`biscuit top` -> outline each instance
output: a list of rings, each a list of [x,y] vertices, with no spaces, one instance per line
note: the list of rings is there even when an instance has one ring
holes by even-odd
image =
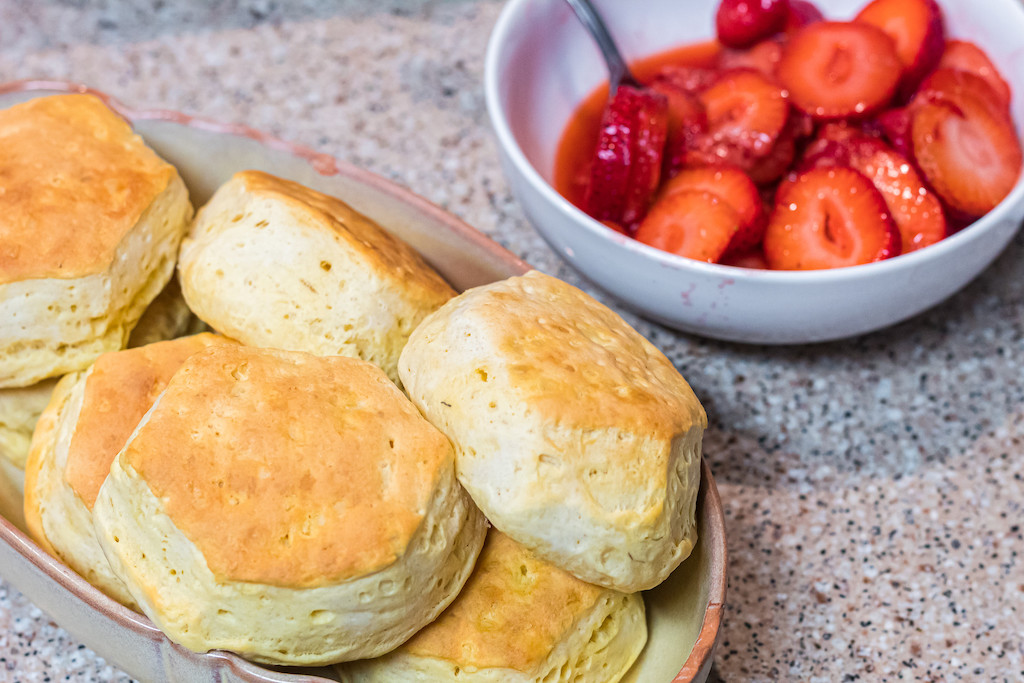
[[[539,559],[524,547],[492,528],[489,533],[472,575],[457,598],[440,617],[415,635],[402,648],[409,654],[447,660],[465,668],[507,668],[527,673],[535,670],[573,627],[579,617],[590,610],[607,590],[587,583]]]
[[[447,439],[426,421],[379,368],[363,360],[239,346],[212,347],[189,358],[171,380],[149,417],[121,454],[122,467],[133,468],[152,490],[177,528],[195,544],[218,580],[254,582],[292,588],[328,585],[381,570],[402,556],[427,510],[446,469],[454,471],[453,451]]]
[[[240,183],[253,200],[270,200],[284,204],[297,215],[309,220],[314,228],[328,231],[362,257],[374,272],[389,279],[399,288],[416,292],[427,298],[436,299],[438,305],[456,295],[454,291],[437,272],[433,270],[412,247],[389,233],[372,220],[356,211],[343,201],[293,182],[259,171],[250,170],[237,173],[228,184]]]
[[[548,421],[577,430],[613,428],[669,439],[696,426],[707,428],[706,413],[691,389],[670,361],[655,347],[614,312],[580,290],[560,280],[536,271],[466,292],[452,303],[447,340],[475,330],[484,333],[512,392]],[[485,381],[488,363],[484,361],[476,373]],[[458,343],[470,343],[464,336]]]
[[[112,261],[118,244],[137,222],[149,205],[164,191],[176,171],[147,147],[126,122],[92,95],[71,94],[37,98],[0,112],[0,248],[0,284],[35,278],[75,278],[104,271]]]
[[[98,492],[110,469],[110,465],[174,373],[189,356],[211,345],[235,343],[224,337],[205,333],[197,335],[101,355],[87,375],[81,410],[69,445],[64,475],[65,479],[90,510],[94,505]]]

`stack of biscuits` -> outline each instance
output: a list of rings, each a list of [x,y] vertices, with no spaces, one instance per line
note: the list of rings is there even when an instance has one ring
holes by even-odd
[[[334,666],[342,681],[619,681],[632,666],[648,639],[642,591],[660,584],[693,549],[705,411],[672,364],[616,314],[576,288],[536,271],[457,294],[413,249],[340,200],[257,170],[237,172],[194,216],[182,178],[99,100],[86,94],[38,98],[0,113],[0,136],[10,152],[0,162],[0,341],[0,445],[11,478],[23,477],[25,524],[39,544],[113,599],[148,616],[173,641],[198,652],[224,648],[261,663],[289,666]]]

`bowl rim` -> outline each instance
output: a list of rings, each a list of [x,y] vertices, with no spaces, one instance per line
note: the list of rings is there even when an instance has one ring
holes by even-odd
[[[757,284],[827,284],[857,281],[894,271],[911,269],[955,252],[996,227],[1018,206],[1024,203],[1024,169],[1009,193],[993,210],[951,235],[928,247],[880,261],[841,268],[795,271],[756,269],[709,263],[687,258],[649,246],[604,226],[567,200],[540,173],[526,155],[513,132],[500,95],[500,71],[514,28],[520,20],[525,6],[538,0],[507,0],[491,33],[486,50],[484,68],[484,88],[486,105],[499,145],[514,166],[536,192],[565,219],[589,232],[591,236],[611,245],[652,260],[665,269],[680,271],[694,271],[709,277],[725,278]],[[1007,3],[1019,23],[1024,27],[1024,3]],[[1018,114],[1013,120],[1019,138],[1024,144],[1024,114]],[[545,228],[537,226],[538,231],[546,232]]]
[[[132,125],[137,121],[163,121],[201,130],[251,139],[265,146],[306,160],[317,173],[326,176],[339,175],[355,179],[415,209],[423,212],[504,264],[514,274],[520,275],[532,269],[531,265],[458,217],[403,186],[365,169],[302,145],[286,141],[244,124],[226,123],[165,109],[139,109],[128,106],[105,92],[76,82],[50,79],[24,79],[0,84],[0,95],[46,91],[61,93],[83,93],[95,95]],[[174,643],[149,619],[110,598],[40,547],[34,540],[0,514],[0,540],[73,598],[84,603],[121,627],[137,633],[153,643],[165,642],[191,659],[203,662],[211,669],[227,669],[240,680],[252,683],[334,683],[331,679],[312,674],[270,669],[228,651],[217,650],[197,654]],[[720,637],[720,627],[725,604],[727,581],[727,551],[724,511],[716,483],[706,459],[702,457],[698,509],[707,531],[698,541],[707,543],[710,572],[707,603],[700,632],[691,652],[673,683],[690,683],[698,673],[708,670],[714,649]]]

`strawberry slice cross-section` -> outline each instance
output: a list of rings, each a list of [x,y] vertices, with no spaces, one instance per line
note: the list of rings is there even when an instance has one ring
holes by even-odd
[[[764,238],[764,254],[770,268],[785,270],[812,270],[860,265],[889,258],[900,253],[900,236],[881,195],[868,178],[851,167],[813,168],[781,187]]]
[[[636,225],[644,216],[660,182],[663,156],[668,128],[668,104],[665,96],[652,90],[620,85],[606,108],[603,116],[595,153],[591,167],[590,181],[584,197],[584,210],[598,221],[611,221],[629,228]]]
[[[885,107],[892,100],[903,71],[893,40],[882,30],[870,24],[855,22],[817,22],[806,26],[789,37],[777,68],[777,76],[788,91],[791,101],[795,106],[819,120],[867,116]]]

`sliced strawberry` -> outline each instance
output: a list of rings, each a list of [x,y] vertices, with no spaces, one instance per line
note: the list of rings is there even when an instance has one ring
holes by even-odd
[[[717,77],[717,72],[711,69],[692,66],[668,64],[660,68],[649,82],[649,86],[662,91],[662,86],[691,95],[696,95],[711,85]]]
[[[851,266],[885,259],[900,254],[900,235],[887,210],[883,198],[868,179],[854,169],[838,167],[813,169],[800,175],[792,182],[781,187],[764,238],[764,253],[770,268],[786,270],[807,270]]]
[[[732,254],[728,252],[721,261],[721,264],[736,267],[763,270],[768,269],[768,264],[761,249],[756,249],[744,252]]]
[[[788,91],[793,104],[818,120],[865,116],[883,108],[891,101],[902,72],[902,66],[891,38],[877,27],[865,23],[843,22],[818,22],[809,25],[791,35],[784,48],[777,72],[779,80]]]
[[[650,86],[667,97],[668,105],[668,126],[663,165],[663,177],[672,177],[684,164],[688,152],[696,148],[699,140],[707,133],[707,117],[704,107],[697,98],[675,87],[666,81],[656,81]]]
[[[971,72],[948,68],[939,68],[925,79],[911,103],[911,107],[924,101],[948,101],[956,105],[967,97],[987,107],[993,115],[1009,119],[1011,115],[1007,105],[997,90],[993,88],[988,80]]]
[[[1010,119],[992,111],[990,105],[974,97],[962,94],[958,98],[927,101],[915,105],[911,130],[915,160],[928,182],[950,209],[964,216],[981,216],[994,208],[1013,188],[1021,172],[1022,154],[1018,137]]]
[[[782,177],[791,166],[796,156],[796,138],[792,128],[787,127],[779,137],[768,154],[752,163],[747,171],[752,181],[759,185],[765,185],[773,182]]]
[[[716,13],[716,25],[718,40],[727,47],[742,48],[749,46],[776,33],[782,29],[786,22],[788,14],[788,0],[721,0]]]
[[[912,145],[910,128],[912,117],[910,110],[905,107],[889,109],[878,115],[871,123],[871,130],[876,131],[898,152],[908,159],[912,158]]]
[[[789,0],[789,9],[784,27],[785,33],[792,33],[802,28],[807,25],[824,20],[824,15],[814,4],[805,0]]]
[[[728,166],[686,168],[663,185],[659,199],[678,192],[699,191],[709,192],[723,200],[737,212],[739,219],[739,226],[726,251],[732,253],[749,250],[759,244],[763,236],[766,217],[758,188],[745,173],[737,168]]]
[[[748,169],[748,174],[755,183],[762,186],[779,180],[791,167],[796,157],[797,149],[804,139],[812,134],[814,130],[813,120],[802,112],[791,108],[789,119],[786,126],[768,155],[759,160]]]
[[[767,154],[787,123],[789,110],[783,91],[761,74],[750,70],[723,71],[714,83],[700,94],[700,99],[706,110],[709,136],[717,142],[724,142],[748,151],[754,157],[762,157]]]
[[[951,68],[972,73],[986,80],[997,93],[1004,104],[1009,107],[1011,92],[1009,86],[983,50],[970,42],[955,40],[950,40],[946,44],[938,63],[938,68]]]
[[[693,190],[676,192],[662,197],[653,205],[645,218],[639,225],[635,238],[639,241],[659,249],[697,260],[715,263],[721,259],[738,229],[740,224],[739,215],[728,203],[709,192]]]
[[[760,42],[747,49],[723,49],[718,58],[718,65],[721,70],[745,69],[757,71],[771,80],[775,80],[775,72],[781,57],[784,40],[782,37],[773,37]]]
[[[894,41],[897,54],[903,66],[903,75],[899,90],[907,97],[912,94],[924,77],[933,70],[938,63],[945,45],[945,29],[942,11],[933,0],[873,0],[856,15],[855,21],[871,24],[885,32]]]
[[[941,203],[934,193],[928,190],[914,166],[906,158],[877,139],[864,136],[855,141],[850,165],[867,177],[881,194],[892,217],[900,232],[902,253],[907,253],[941,241],[948,233],[947,224]]]
[[[598,143],[592,165],[590,182],[584,200],[586,213],[601,221],[609,221],[629,226],[639,221],[646,211],[660,181],[663,155],[668,123],[668,107],[666,98],[658,93],[622,85],[610,101],[603,115]]]

